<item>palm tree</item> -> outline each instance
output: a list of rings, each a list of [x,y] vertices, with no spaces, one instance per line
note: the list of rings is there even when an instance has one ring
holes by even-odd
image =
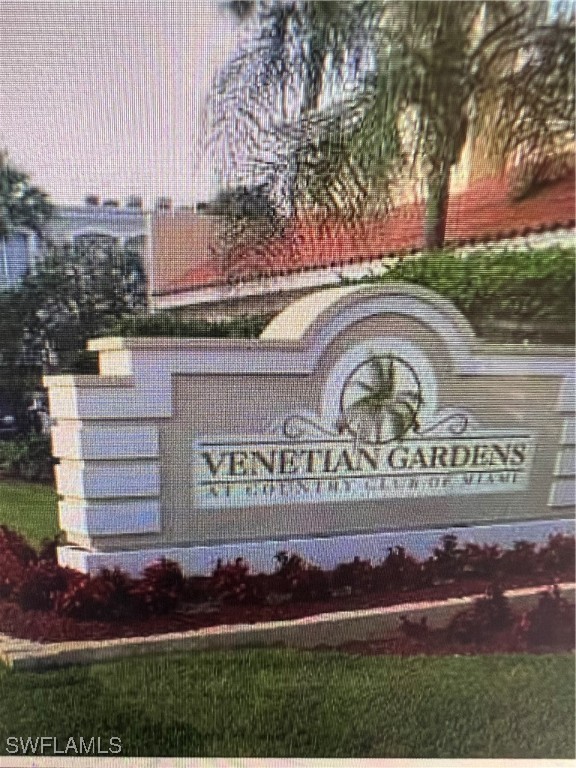
[[[427,247],[441,246],[444,242],[451,171],[463,148],[471,122],[481,125],[484,133],[493,137],[487,150],[507,159],[521,147],[527,156],[545,155],[573,135],[575,78],[574,57],[574,17],[564,13],[550,19],[548,2],[441,2],[430,0],[408,3],[392,1],[373,4],[379,17],[372,40],[378,58],[373,78],[349,105],[347,128],[329,126],[317,162],[324,172],[316,174],[315,199],[334,202],[337,210],[343,197],[330,191],[343,186],[342,178],[352,178],[355,183],[347,188],[347,206],[358,218],[373,198],[388,207],[391,203],[389,179],[404,172],[418,172],[426,182],[426,207],[423,238]],[[413,139],[407,153],[405,138],[408,134]]]
[[[341,75],[344,66],[349,74],[358,72],[365,36],[360,32],[368,17],[364,9],[370,3],[343,3],[336,0],[260,0],[259,2],[227,4],[240,20],[252,16],[252,25],[237,52],[217,76],[211,97],[212,125],[210,143],[222,157],[222,181],[224,186],[263,186],[270,197],[277,200],[277,210],[287,218],[294,214],[297,201],[298,160],[302,157],[301,146],[306,142],[308,117],[319,111],[327,79]]]
[[[485,151],[498,155],[504,164],[522,152],[525,157],[545,157],[574,135],[574,8],[571,2],[565,12],[550,17],[550,2],[437,0],[353,2],[344,3],[300,2],[260,3],[255,34],[221,75],[216,90],[217,111],[215,127],[226,134],[226,165],[230,175],[247,168],[274,190],[282,180],[280,197],[287,199],[285,213],[292,216],[299,206],[358,220],[371,210],[388,211],[394,204],[394,183],[407,174],[424,180],[426,207],[423,238],[427,247],[441,246],[444,242],[451,174],[471,130],[493,137]],[[335,74],[342,93],[321,106],[329,73]],[[298,82],[301,90],[298,119],[291,115],[289,90]],[[344,89],[346,67],[356,61],[356,72]]]
[[[30,184],[28,176],[15,168],[9,161],[6,152],[0,152],[0,238],[8,238],[16,229],[23,228],[40,234],[44,225],[50,217],[53,210],[46,193],[39,188]]]
[[[35,186],[30,185],[28,176],[18,170],[9,163],[7,153],[0,151],[0,235],[3,265],[3,270],[7,278],[9,273],[7,248],[6,246],[8,238],[20,229],[29,230],[40,235],[44,225],[52,214],[52,207],[45,192]]]
[[[342,392],[341,409],[348,430],[359,439],[374,443],[380,443],[401,439],[409,430],[418,428],[418,413],[422,400],[419,381],[410,367],[398,359],[391,356],[379,356],[375,355],[355,369],[349,377]]]
[[[514,66],[496,73],[494,84],[488,81],[478,94],[478,99],[482,133],[492,136],[485,155],[488,162],[494,157],[502,157],[514,164],[524,181],[524,191],[530,188],[530,181],[536,182],[546,180],[543,176],[537,177],[548,168],[560,167],[561,171],[574,166],[575,91],[575,4],[573,0],[567,2],[538,3],[531,9],[521,51],[514,54]]]

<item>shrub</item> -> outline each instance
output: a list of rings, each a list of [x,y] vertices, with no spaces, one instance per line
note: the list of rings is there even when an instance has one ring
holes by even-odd
[[[66,589],[69,575],[75,572],[59,567],[56,558],[56,547],[59,542],[58,537],[51,541],[45,541],[39,554],[28,544],[23,536],[3,526],[0,526],[0,598],[14,599],[25,609],[47,610],[51,608],[56,593]]]
[[[376,566],[357,557],[353,561],[340,564],[332,571],[324,571],[296,554],[280,550],[275,557],[277,567],[273,574],[251,574],[249,565],[242,557],[224,564],[220,559],[210,576],[184,577],[178,563],[163,559],[147,567],[140,578],[132,578],[118,569],[104,570],[92,577],[58,566],[56,555],[59,537],[44,542],[38,555],[20,534],[0,525],[0,598],[18,602],[23,609],[50,610],[78,619],[109,620],[128,618],[143,614],[167,614],[182,602],[211,600],[229,604],[254,604],[298,601],[327,600],[343,587],[357,593],[397,591],[426,587],[439,579],[465,578],[471,575],[494,580],[485,596],[453,618],[449,630],[452,637],[469,642],[482,639],[486,632],[510,625],[510,613],[507,601],[498,585],[498,579],[539,573],[556,578],[574,571],[575,538],[561,534],[550,536],[547,544],[539,548],[529,542],[516,542],[512,550],[501,550],[498,546],[469,544],[460,547],[454,535],[445,536],[433,556],[424,562],[417,561],[400,546],[390,548],[386,559]],[[546,623],[561,617],[562,626],[568,625],[566,602],[553,595],[543,597],[539,611],[531,617],[525,616],[524,640],[531,642],[544,631]]]
[[[406,553],[405,548],[398,546],[389,549],[388,555],[384,561],[373,568],[373,579],[374,589],[378,591],[398,590],[415,589],[422,585],[425,572],[422,564]]]
[[[468,543],[461,549],[462,569],[462,575],[495,579],[499,574],[502,555],[502,549],[497,545],[480,545],[472,543]]]
[[[460,574],[463,569],[461,558],[461,552],[458,547],[457,542],[457,537],[452,534],[447,534],[442,537],[442,546],[434,548],[432,557],[428,560],[428,567],[435,581],[442,580],[453,580]]]
[[[53,480],[53,468],[55,461],[51,454],[50,437],[31,433],[23,437],[8,441],[0,441],[0,469],[9,476],[26,480]]]
[[[364,592],[371,591],[373,586],[373,569],[370,560],[363,560],[356,556],[352,562],[339,564],[334,570],[332,576],[332,584],[334,588],[338,588],[349,587],[353,593]]]
[[[65,591],[56,598],[56,609],[60,614],[82,620],[112,620],[129,618],[139,614],[166,614],[175,609],[183,594],[185,581],[179,565],[167,559],[162,559],[144,569],[143,578],[133,579],[118,568],[112,570],[104,569],[95,576],[76,574]]]
[[[151,614],[166,614],[173,610],[183,597],[185,589],[185,580],[179,564],[166,558],[162,558],[144,569],[142,578],[134,581],[130,589],[130,594],[145,611]]]
[[[519,331],[521,338],[512,339],[518,341],[528,338],[534,341],[573,343],[575,303],[575,267],[572,249],[559,247],[535,250],[505,249],[492,247],[463,258],[459,252],[451,249],[424,255],[420,258],[401,262],[382,277],[368,277],[358,281],[343,280],[346,284],[353,282],[385,283],[394,280],[411,282],[433,290],[453,302],[480,334],[501,340],[502,333],[496,324],[499,319],[528,324]],[[124,318],[110,333],[129,336],[156,336],[242,338],[257,338],[273,315],[257,315],[220,321],[183,318],[179,313],[164,311],[151,315],[137,315]],[[542,322],[546,325],[539,328],[532,327]]]
[[[56,596],[55,605],[57,612],[62,615],[81,620],[110,620],[128,617],[134,613],[136,608],[136,602],[131,593],[133,582],[127,575],[118,569],[111,570],[105,569],[95,576],[75,573],[68,583],[66,590]]]
[[[227,320],[215,321],[209,321],[197,318],[187,319],[180,314],[169,311],[162,311],[154,314],[143,314],[126,317],[117,324],[111,333],[124,336],[155,337],[159,336],[193,338],[255,338],[260,335],[273,315],[255,315],[238,317]]]
[[[42,562],[56,564],[58,563],[57,556],[57,550],[64,542],[64,537],[62,532],[58,532],[53,538],[49,539],[47,538],[42,540],[38,554],[38,560]]]
[[[18,584],[14,591],[14,596],[19,605],[25,610],[50,610],[53,606],[58,594],[66,591],[71,572],[54,564],[40,561],[24,571]]]
[[[498,329],[498,320],[512,321],[527,324],[519,330],[521,337],[509,338],[510,331],[505,331],[507,340],[520,341],[526,338],[534,341],[574,344],[575,286],[575,266],[573,249],[556,247],[536,250],[488,249],[463,257],[456,250],[445,250],[402,262],[380,277],[370,277],[350,282],[385,283],[398,280],[417,284],[436,292],[453,302],[480,335],[501,340],[504,332]]]
[[[576,566],[576,541],[575,537],[562,534],[557,534],[549,536],[548,543],[542,548],[540,554],[540,563],[543,571],[553,577],[555,577],[567,572],[574,573]]]
[[[18,463],[23,452],[23,438],[6,441],[0,441],[0,471],[7,476],[18,477]]]
[[[495,631],[499,631],[510,627],[513,621],[513,617],[509,602],[499,585],[491,585],[486,591],[485,596],[475,600],[471,608],[458,612],[451,620],[448,625],[448,636],[452,639],[464,643],[481,642],[490,634]]]
[[[55,602],[55,610],[61,615],[79,619],[93,619],[101,617],[108,598],[108,590],[103,588],[87,575],[78,574],[78,578],[72,580],[65,591],[58,596]]]
[[[519,632],[529,646],[557,646],[569,648],[573,646],[575,631],[575,607],[561,596],[560,589],[556,586],[541,593],[536,607],[524,615],[518,625]]]
[[[185,580],[184,589],[182,599],[187,602],[201,603],[209,601],[211,598],[211,593],[210,586],[212,582],[212,576],[196,576],[188,576]]]
[[[0,563],[7,557],[11,557],[15,558],[17,562],[24,566],[36,563],[38,558],[35,550],[30,546],[22,535],[10,529],[3,525],[0,525]]]
[[[524,541],[517,541],[513,543],[513,548],[505,551],[502,556],[501,561],[501,565],[502,571],[508,574],[521,575],[527,575],[535,572],[538,560],[536,543]]]
[[[234,561],[223,564],[222,560],[217,560],[217,565],[211,576],[211,580],[209,588],[212,598],[224,603],[237,604],[241,603],[250,604],[262,602],[264,595],[261,588],[262,580],[249,574],[250,566],[243,558],[239,557]]]
[[[289,554],[285,551],[279,551],[275,557],[278,567],[274,575],[274,583],[279,587],[279,591],[290,593],[293,600],[306,602],[316,600],[327,599],[330,595],[330,584],[327,574],[319,568],[308,562],[296,554]]]
[[[422,639],[428,636],[430,632],[430,630],[427,624],[427,617],[423,616],[419,621],[413,621],[405,616],[399,616],[400,624],[400,628],[403,634],[411,638],[418,639]]]
[[[24,582],[27,575],[37,562],[37,556],[35,551],[26,541],[23,536],[5,526],[0,526],[0,598],[12,598],[18,589]]]
[[[425,564],[425,569],[432,582],[449,581],[467,577],[496,578],[500,572],[501,566],[502,551],[498,545],[467,543],[463,547],[458,546],[457,537],[451,533],[442,537],[442,546],[435,548],[433,554]]]
[[[23,580],[25,576],[26,570],[25,566],[9,551],[0,555],[0,599],[10,599],[19,585]]]

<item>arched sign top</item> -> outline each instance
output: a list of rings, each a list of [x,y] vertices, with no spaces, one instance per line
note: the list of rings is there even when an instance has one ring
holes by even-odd
[[[290,341],[300,341],[315,349],[326,346],[349,325],[379,315],[393,314],[411,317],[441,336],[452,353],[461,353],[469,350],[476,340],[475,334],[465,317],[447,300],[433,292],[408,283],[397,282],[379,286],[347,286],[319,291],[295,301],[271,321],[260,336],[261,340]]]

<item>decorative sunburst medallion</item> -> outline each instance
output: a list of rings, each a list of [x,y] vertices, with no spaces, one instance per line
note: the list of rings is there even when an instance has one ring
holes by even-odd
[[[340,433],[348,433],[363,442],[374,444],[382,444],[402,439],[409,431],[419,429],[418,415],[423,402],[420,382],[414,368],[402,358],[389,354],[371,356],[353,369],[345,380],[340,399],[340,415],[338,425]]]

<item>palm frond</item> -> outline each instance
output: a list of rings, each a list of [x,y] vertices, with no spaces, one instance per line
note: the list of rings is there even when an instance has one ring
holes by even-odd
[[[362,381],[356,381],[354,385],[359,387],[365,391],[372,394],[376,391],[375,387],[366,383]]]
[[[396,384],[396,371],[393,359],[388,359],[385,363],[383,357],[372,357],[369,362],[370,366],[375,373],[376,377],[376,381],[375,388],[380,398],[385,399],[390,399],[393,395]]]

